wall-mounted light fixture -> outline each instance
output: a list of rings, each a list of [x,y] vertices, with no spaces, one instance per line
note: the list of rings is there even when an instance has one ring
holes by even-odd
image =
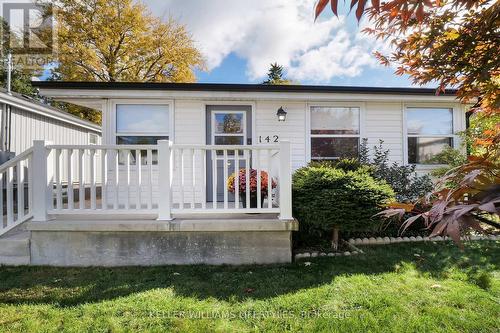
[[[283,123],[286,119],[287,112],[282,108],[284,107],[280,107],[277,112],[278,121],[283,121]]]

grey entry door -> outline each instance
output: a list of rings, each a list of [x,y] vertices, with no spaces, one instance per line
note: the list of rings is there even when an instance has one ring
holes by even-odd
[[[251,123],[252,119],[251,114],[253,108],[249,105],[210,105],[206,107],[206,122],[207,144],[212,145],[252,145]],[[217,201],[222,202],[224,199],[224,191],[227,181],[224,177],[224,167],[226,167],[228,176],[235,172],[234,152],[229,150],[227,158],[227,165],[224,166],[224,157],[222,151],[217,151],[216,157]],[[206,168],[207,172],[207,202],[213,202],[213,156],[211,152],[207,152],[207,164]],[[240,168],[244,167],[243,155],[240,152]],[[229,192],[228,201],[234,201],[234,195]]]

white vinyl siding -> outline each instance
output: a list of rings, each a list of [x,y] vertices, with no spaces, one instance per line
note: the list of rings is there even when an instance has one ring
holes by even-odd
[[[403,163],[403,122],[402,105],[401,103],[387,102],[383,103],[379,102],[367,102],[366,105],[365,128],[365,135],[361,137],[367,138],[367,143],[370,150],[370,154],[373,155],[373,146],[379,145],[379,140],[383,140],[383,147],[390,150],[389,155],[389,160],[392,162]]]
[[[287,140],[291,142],[291,149],[292,153],[291,160],[293,170],[297,169],[303,166],[307,163],[306,152],[306,135],[305,131],[306,121],[306,103],[290,102],[258,101],[256,104],[254,119],[254,144],[264,144],[268,143],[265,139],[270,135],[270,140],[269,144],[279,144],[274,142],[274,135],[278,136],[278,141]],[[286,120],[279,122],[276,113],[281,105],[287,113]],[[259,143],[259,137],[263,138],[263,142]]]
[[[87,145],[89,132],[99,136],[99,144],[100,142],[100,133],[86,128],[84,128],[38,114],[13,107],[11,109],[11,151],[20,154],[33,145],[33,140],[44,140],[49,141],[55,144],[82,145]]]

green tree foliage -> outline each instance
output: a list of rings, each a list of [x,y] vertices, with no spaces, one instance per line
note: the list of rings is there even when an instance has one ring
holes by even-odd
[[[194,68],[203,68],[204,61],[186,28],[171,18],[165,22],[153,16],[141,2],[130,0],[96,0],[92,1],[74,0],[62,0],[54,2],[59,43],[58,66],[53,70],[61,80],[92,81],[184,82],[195,82]]]
[[[11,72],[11,87],[12,91],[28,96],[33,97],[38,97],[38,93],[36,88],[31,85],[32,75],[31,73],[27,73],[16,69]],[[7,73],[6,66],[3,66],[0,75],[0,83],[5,89],[7,85]]]
[[[263,84],[270,85],[285,85],[292,84],[292,81],[285,78],[284,77],[284,67],[276,63],[272,63],[268,72],[268,79],[263,82]]]

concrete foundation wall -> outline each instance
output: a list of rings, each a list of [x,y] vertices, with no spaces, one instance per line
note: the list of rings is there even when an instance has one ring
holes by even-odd
[[[31,231],[31,265],[73,266],[116,266],[139,265],[192,264],[251,264],[286,263],[291,261],[291,231],[240,231],[218,232],[131,232],[109,231],[102,232],[84,231]]]

